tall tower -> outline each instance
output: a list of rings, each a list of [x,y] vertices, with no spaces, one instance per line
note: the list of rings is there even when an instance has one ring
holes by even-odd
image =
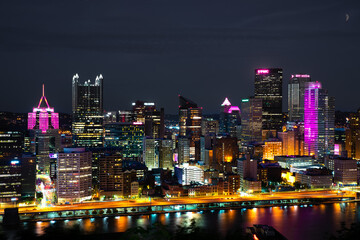
[[[299,122],[303,122],[304,120],[304,97],[305,87],[306,83],[311,82],[312,82],[310,75],[306,74],[293,74],[295,75],[291,75],[290,81],[288,85],[288,105],[289,121],[293,122],[297,121]]]
[[[51,108],[46,98],[45,93],[44,85],[42,85],[42,95],[38,104],[38,106],[33,108],[33,112],[28,113],[28,130],[30,130],[31,144],[31,151],[36,154],[37,158],[37,169],[44,173],[49,173],[50,169],[50,161],[49,154],[57,152],[60,150],[60,136],[58,132],[59,130],[59,113],[54,112],[54,108]]]
[[[179,117],[180,137],[186,137],[190,139],[190,160],[200,160],[200,138],[202,131],[201,132],[202,114],[202,108],[198,107],[196,103],[179,95]]]
[[[268,69],[255,69],[255,98],[259,98],[262,99],[262,128],[265,130],[280,130],[282,126],[282,119],[283,121],[282,112],[282,86],[283,70],[280,68],[272,68]]]
[[[99,147],[103,146],[103,132],[104,134],[103,125],[103,77],[101,74],[96,77],[94,85],[89,80],[84,82],[83,84],[79,83],[79,74],[74,74],[72,82],[72,104],[73,120],[72,124],[73,142],[75,146],[84,147]]]
[[[248,99],[242,99],[241,105],[242,113],[242,122],[241,139],[246,142],[253,141],[261,141],[262,139],[262,99],[252,97]]]
[[[321,88],[321,82],[311,82],[306,84],[304,96],[304,132],[305,154],[313,155],[317,158],[323,159],[326,154],[334,154],[334,133],[335,107],[335,100],[333,97],[329,97],[327,90]]]

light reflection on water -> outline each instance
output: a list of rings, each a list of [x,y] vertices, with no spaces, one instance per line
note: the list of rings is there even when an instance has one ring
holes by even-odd
[[[296,206],[261,208],[229,210],[222,210],[195,212],[170,213],[133,216],[124,216],[76,220],[62,221],[57,222],[61,228],[68,229],[78,224],[84,234],[107,232],[123,232],[130,228],[139,226],[145,228],[154,223],[158,222],[169,227],[170,229],[175,230],[178,225],[189,226],[192,219],[196,219],[196,225],[203,228],[207,231],[213,231],[218,230],[223,237],[228,231],[242,227],[252,226],[254,224],[270,224],[289,239],[312,239],[316,237],[322,239],[326,233],[333,233],[340,228],[341,222],[345,222],[348,227],[351,223],[360,221],[360,213],[359,209],[360,205],[355,203],[336,203],[327,205],[323,204],[304,207]],[[26,226],[34,229],[34,232],[39,235],[44,234],[44,229],[53,223],[47,222],[39,222],[35,223],[27,223]]]

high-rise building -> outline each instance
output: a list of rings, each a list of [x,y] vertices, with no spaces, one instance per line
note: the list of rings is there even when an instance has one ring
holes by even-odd
[[[178,137],[178,164],[187,163],[190,161],[190,143],[189,139],[188,139],[184,137],[180,137],[179,139]]]
[[[282,126],[283,119],[282,108],[282,86],[283,70],[279,68],[272,68],[268,69],[255,69],[255,98],[262,99],[262,129],[271,129],[280,130]]]
[[[278,132],[278,137],[282,142],[282,155],[300,155],[298,156],[304,155],[304,125],[302,124],[298,124],[294,126],[293,126],[292,130],[290,130],[283,132]]]
[[[204,118],[202,122],[202,135],[205,136],[210,136],[208,135],[214,136],[218,135],[219,131],[219,121],[212,118]]]
[[[312,82],[310,75],[306,74],[293,74],[295,75],[291,75],[290,81],[288,85],[288,107],[289,121],[294,122],[303,122],[304,120],[304,95],[306,84],[306,83],[311,82]]]
[[[122,184],[122,182],[120,182],[120,175],[122,174],[123,170],[123,160],[121,155],[119,154],[109,154],[111,155],[106,155],[99,158],[99,184],[100,190],[105,191],[113,192],[118,191],[120,191],[120,187]]]
[[[239,126],[241,122],[240,117],[240,110],[238,106],[232,106],[227,97],[221,105],[220,122],[220,133],[223,134],[229,135],[232,137],[236,137],[237,130],[237,126]]]
[[[82,85],[79,81],[79,75],[77,74],[73,76],[72,85],[72,105],[73,119],[72,123],[73,145],[80,147],[103,147],[103,135],[104,131],[103,126],[103,77],[101,74],[96,77],[94,85],[89,81],[91,80],[85,81]]]
[[[241,106],[242,111],[241,134],[241,140],[246,141],[244,142],[257,141],[261,141],[262,139],[262,99],[254,98],[250,98],[248,99],[242,99]]]
[[[349,118],[349,126],[346,130],[346,137],[345,146],[347,153],[347,157],[355,159],[360,160],[360,109],[355,113],[351,114]]]
[[[130,159],[139,160],[142,158],[143,150],[144,129],[144,125],[140,122],[134,122],[132,123],[114,123],[105,125],[105,146],[108,147],[118,148],[122,153],[124,159]]]
[[[173,153],[172,140],[166,139],[161,139],[159,142],[159,168],[168,169],[173,169]]]
[[[183,96],[179,96],[179,118],[180,136],[182,137],[184,136],[190,139],[190,160],[200,160],[200,138],[201,134],[202,112],[202,108],[198,107],[197,104],[188,99],[184,98]]]
[[[84,148],[64,148],[64,151],[58,153],[57,166],[57,182],[56,186],[57,194],[57,198],[59,203],[70,202],[82,202],[80,201],[91,199],[92,185],[92,165],[91,152],[86,152]]]
[[[158,168],[159,166],[159,140],[152,138],[144,138],[143,153],[143,161],[148,169],[150,170],[154,168]]]
[[[59,114],[54,112],[54,108],[51,108],[45,96],[44,84],[42,90],[42,97],[41,97],[37,107],[33,108],[33,112],[28,113],[28,130],[30,130],[31,146],[31,152],[36,154],[37,160],[38,170],[44,173],[50,173],[50,161],[49,154],[58,152],[61,148],[61,140],[59,132]]]
[[[306,87],[304,97],[304,132],[305,154],[313,155],[317,158],[323,159],[325,155],[330,155],[334,153],[334,140],[335,102],[334,98],[328,96],[327,90],[321,88],[321,84],[318,82],[311,82],[306,84]]]
[[[133,103],[132,102],[133,109],[133,113],[136,122],[140,122],[145,124],[145,136],[156,139],[159,138],[163,138],[165,133],[164,120],[164,108],[161,108],[160,111],[156,109],[155,103],[151,102],[149,102],[139,101],[139,100]]]

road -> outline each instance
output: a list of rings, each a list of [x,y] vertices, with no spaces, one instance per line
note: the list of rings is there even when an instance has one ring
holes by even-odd
[[[167,200],[161,198],[151,199],[151,205],[167,205],[205,203],[227,202],[244,201],[269,200],[280,199],[291,199],[314,198],[331,198],[343,196],[344,197],[355,197],[355,193],[349,192],[344,192],[340,193],[337,191],[324,190],[320,191],[312,191],[290,192],[267,194],[258,194],[250,196],[240,197],[237,195],[217,196],[201,197],[187,197],[175,198]],[[88,210],[104,208],[138,207],[143,206],[150,206],[150,202],[148,198],[144,199],[100,202],[90,202],[68,205],[58,205],[50,207],[19,207],[19,213],[28,213],[41,212],[56,211],[79,210]],[[3,214],[3,209],[0,209],[0,214]]]

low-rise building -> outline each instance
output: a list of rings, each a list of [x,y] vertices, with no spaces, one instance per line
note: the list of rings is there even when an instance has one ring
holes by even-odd
[[[315,167],[310,167],[305,170],[298,173],[297,172],[295,177],[297,182],[300,182],[301,184],[305,184],[312,188],[330,188],[332,184],[332,176],[331,171],[330,171],[324,167],[314,166]]]
[[[292,156],[288,155],[290,156],[276,156],[275,155],[274,160],[277,161],[282,168],[290,169],[292,165],[293,166],[306,166],[313,165],[314,163],[314,159],[310,156],[298,156],[294,155]]]
[[[357,166],[357,162],[355,159],[343,158],[337,158],[339,159],[334,159],[334,182],[340,185],[356,185],[357,183],[357,170],[358,172]]]

